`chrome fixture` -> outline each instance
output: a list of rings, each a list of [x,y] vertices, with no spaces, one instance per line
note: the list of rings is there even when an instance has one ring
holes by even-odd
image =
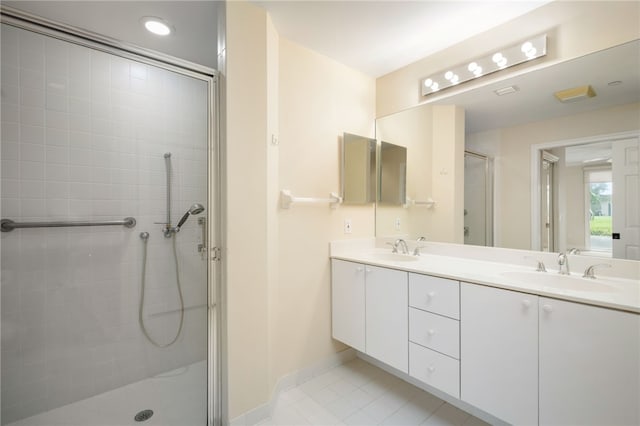
[[[18,228],[34,228],[57,227],[76,227],[99,226],[123,226],[128,228],[132,228],[136,226],[136,220],[132,217],[127,217],[122,220],[106,221],[63,221],[41,222],[15,222],[9,219],[2,219],[0,222],[0,228],[1,232],[9,232]]]
[[[386,243],[392,246],[392,253],[398,253],[398,248],[399,246],[402,250],[402,254],[409,254],[409,250],[406,241],[402,239],[398,239],[393,243]]]
[[[612,264],[594,264],[596,265],[592,265],[587,268],[586,269],[583,275],[583,278],[587,278],[594,279],[596,278],[594,274],[595,267],[596,268],[605,267],[610,268]]]
[[[425,248],[425,246],[420,246],[419,243],[425,241],[427,241],[426,237],[422,236],[420,236],[417,240],[417,244],[415,248],[414,247],[413,255],[416,256],[420,256],[420,249]]]
[[[167,238],[171,237],[172,232],[171,229],[171,174],[172,170],[171,163],[171,152],[164,153],[166,176],[166,218],[165,227],[163,233],[166,239]]]
[[[146,279],[147,253],[149,234],[148,232],[143,232],[139,234],[143,242],[143,253],[141,279],[141,288],[138,313],[138,321],[142,332],[149,342],[155,346],[161,348],[167,347],[173,345],[178,339],[182,331],[184,320],[184,302],[181,285],[176,246],[176,236],[174,232],[170,231],[170,238],[172,235],[172,244],[175,267],[177,292],[179,297],[180,307],[180,317],[177,331],[173,339],[167,343],[160,343],[153,339],[148,332],[145,325],[143,315],[145,295]]]
[[[536,273],[537,272],[547,272],[544,262],[540,259],[538,259],[532,256],[526,256],[523,258],[528,259],[532,259],[536,261],[537,263]]]
[[[172,228],[172,231],[177,232],[179,232],[181,228],[189,217],[190,216],[199,214],[205,210],[204,206],[198,203],[194,203],[190,208],[182,217],[178,223],[175,228]]]
[[[572,248],[568,250],[568,254],[573,255],[581,254],[580,253],[580,249],[576,248]]]
[[[566,253],[560,253],[558,256],[559,274],[564,275],[570,275],[570,271],[569,267],[568,256]]]
[[[523,42],[497,50],[485,56],[477,58],[442,71],[420,80],[422,96],[426,96],[434,93],[446,88],[454,86],[483,76],[495,72],[535,59],[539,58],[547,54],[547,35],[543,34],[531,38]]]

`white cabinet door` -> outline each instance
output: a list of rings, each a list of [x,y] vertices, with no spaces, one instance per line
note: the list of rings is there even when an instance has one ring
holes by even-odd
[[[540,425],[640,425],[640,315],[540,297],[540,400]]]
[[[334,338],[362,352],[365,352],[365,278],[364,265],[333,259],[332,264],[332,334]]]
[[[403,372],[408,373],[408,274],[402,271],[370,266],[365,266],[366,280],[366,353],[371,356]]]
[[[461,283],[461,352],[460,356],[461,374],[461,399],[509,423],[519,425],[536,425],[538,421],[538,296],[465,283]]]

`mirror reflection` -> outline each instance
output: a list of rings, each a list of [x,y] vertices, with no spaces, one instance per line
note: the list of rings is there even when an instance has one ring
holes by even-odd
[[[406,201],[406,180],[407,158],[407,151],[406,147],[395,145],[381,140],[380,149],[379,191],[378,202],[381,204],[403,206]]]
[[[342,186],[343,202],[346,204],[365,204],[375,202],[376,188],[376,139],[369,138],[344,132],[343,138],[342,161]]]
[[[385,121],[406,121],[406,117],[428,106],[455,105],[465,109],[465,150],[480,156],[459,162],[465,173],[465,183],[456,183],[454,191],[464,194],[466,215],[464,226],[466,243],[511,248],[558,251],[574,249],[586,255],[640,260],[640,220],[638,176],[638,159],[640,126],[640,41],[635,41],[461,93],[379,119],[376,130],[384,133]],[[561,103],[552,95],[557,91],[588,84],[594,87],[595,97],[569,103]],[[407,174],[408,195],[421,186],[432,187],[430,180],[412,181],[412,164],[417,153],[410,147]],[[428,140],[429,149],[439,146],[430,129],[415,127],[403,129],[417,139]],[[413,229],[410,224],[420,222],[407,217],[400,232],[411,239],[421,236],[425,227]],[[388,216],[380,215],[385,224],[376,223],[377,236],[389,235]],[[427,156],[416,161],[428,167],[433,179],[441,174]],[[435,209],[411,212],[426,219],[446,207],[436,204]],[[511,85],[516,89],[507,96],[497,96],[494,91]],[[480,178],[479,170],[486,171],[479,158],[486,158],[493,167]],[[450,241],[434,235],[426,235],[431,241]],[[493,181],[493,188],[478,183],[487,179]],[[556,161],[543,161],[543,152],[551,159]],[[434,229],[438,224],[428,224],[426,229]],[[493,206],[493,212],[482,207]],[[478,179],[468,178],[475,173]]]

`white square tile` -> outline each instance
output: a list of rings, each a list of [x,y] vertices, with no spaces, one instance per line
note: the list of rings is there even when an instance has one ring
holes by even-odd
[[[20,112],[20,120],[21,124],[29,126],[44,126],[45,122],[44,115],[44,108],[22,106]]]
[[[361,409],[369,416],[375,420],[376,424],[381,422],[400,408],[395,404],[391,404],[383,399],[381,398],[375,400],[366,406]]]
[[[32,126],[24,125],[20,127],[20,142],[25,143],[40,144],[44,144],[44,134],[45,136],[44,128],[40,126]]]
[[[462,426],[471,416],[467,413],[449,404],[445,403],[438,408],[435,413],[424,421],[421,425],[436,426]]]
[[[20,83],[21,87],[34,89],[44,91],[45,87],[45,75],[42,71],[20,68]]]
[[[359,426],[369,426],[378,424],[379,422],[364,411],[358,411],[353,414],[345,419],[344,419],[343,423],[346,425]]]
[[[9,123],[3,121],[1,124],[1,132],[2,142],[16,142],[20,141],[21,134],[20,130],[20,126],[16,123]]]
[[[45,145],[50,146],[64,147],[68,146],[68,142],[69,136],[68,131],[62,129],[54,128],[45,128]]]
[[[38,144],[22,143],[20,147],[20,157],[21,161],[44,162],[45,156],[45,149],[44,145]]]
[[[6,102],[2,102],[1,107],[1,118],[3,123],[14,123],[18,124],[20,121],[20,109],[19,105]]]
[[[333,415],[338,419],[343,420],[350,416],[359,410],[357,406],[346,400],[341,398],[340,398],[328,404],[325,408]]]
[[[26,88],[22,88],[20,92],[20,104],[27,107],[42,108],[45,106],[45,92],[41,90]]]

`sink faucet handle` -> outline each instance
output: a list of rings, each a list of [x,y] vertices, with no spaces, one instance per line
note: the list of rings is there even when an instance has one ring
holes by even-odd
[[[398,246],[397,243],[386,242],[386,244],[391,246],[392,248],[392,253],[397,253]]]
[[[595,268],[605,267],[609,268],[613,265],[609,264],[596,264],[588,267],[585,271],[583,275],[583,278],[587,278],[594,279],[596,278],[594,274]]]
[[[533,256],[525,256],[525,259],[532,259],[536,261],[537,262],[537,266],[536,271],[539,272],[547,272],[545,265],[543,261],[543,260],[537,258]]]
[[[417,245],[414,249],[413,254],[415,256],[420,256],[421,252],[420,251],[421,249],[427,247],[425,246],[421,246]]]
[[[427,241],[427,238],[424,236],[420,236],[416,241],[418,242]]]
[[[559,253],[558,257],[558,261],[559,269],[558,273],[562,275],[570,275],[569,262],[566,251],[562,253]]]

